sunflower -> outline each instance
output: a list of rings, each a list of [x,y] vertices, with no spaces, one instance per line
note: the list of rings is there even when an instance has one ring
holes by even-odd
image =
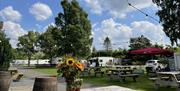
[[[74,62],[75,64],[75,59],[73,58],[69,58],[66,60],[66,64],[70,66],[73,66]]]

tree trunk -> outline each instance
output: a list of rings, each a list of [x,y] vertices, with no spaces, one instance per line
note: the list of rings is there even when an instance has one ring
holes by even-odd
[[[31,56],[29,56],[28,59],[28,67],[30,67]]]
[[[54,57],[50,57],[50,62],[49,60],[50,66],[53,66],[52,62],[53,58]]]

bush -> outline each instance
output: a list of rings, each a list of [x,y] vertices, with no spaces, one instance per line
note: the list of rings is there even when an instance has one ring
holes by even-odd
[[[7,39],[3,31],[0,30],[0,70],[4,70],[2,71],[7,70],[8,70],[8,69],[10,65],[11,60],[12,62],[13,57],[12,52],[12,48],[9,42],[9,41],[8,37]]]

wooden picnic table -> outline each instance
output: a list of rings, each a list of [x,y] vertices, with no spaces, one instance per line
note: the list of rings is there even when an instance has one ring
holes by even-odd
[[[131,69],[131,67],[129,66],[115,66],[115,68],[120,69]]]
[[[136,78],[138,78],[139,74],[133,74],[132,71],[134,70],[126,69],[110,69],[108,73],[107,74],[109,77],[111,81],[114,77],[115,78],[122,80],[124,82],[125,82],[127,77],[130,78],[132,78],[134,82],[136,82]],[[127,71],[131,73],[129,73],[127,75]]]
[[[138,78],[139,74],[127,74],[123,75],[119,75],[119,77],[123,80],[121,81],[126,82],[126,78],[128,77],[132,78],[134,82],[136,82],[136,78]]]
[[[163,86],[168,87],[168,86],[172,86],[176,87],[178,91],[180,91],[180,72],[178,71],[176,72],[159,72],[157,73],[157,77],[155,78],[148,78],[154,82],[155,86],[156,89]]]
[[[132,74],[133,73],[133,69],[109,69],[108,72],[109,70],[112,74],[115,73],[124,72],[122,73],[127,74],[127,72],[131,73]]]

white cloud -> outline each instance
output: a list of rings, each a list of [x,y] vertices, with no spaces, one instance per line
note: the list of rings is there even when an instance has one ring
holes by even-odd
[[[6,7],[0,11],[0,17],[4,20],[15,21],[19,21],[21,19],[22,15],[16,10],[14,10],[12,6],[7,6],[9,7]]]
[[[33,4],[29,10],[31,14],[35,16],[36,20],[41,21],[48,19],[52,14],[52,11],[48,5],[38,2],[38,3]]]
[[[97,14],[101,14],[102,12],[102,7],[100,5],[98,0],[93,0],[95,1],[89,0],[85,0],[85,2],[89,4],[89,5],[92,9],[91,8],[91,12],[93,12]]]
[[[108,36],[111,40],[112,43],[122,42],[123,41],[127,41],[130,37],[131,35],[132,37],[132,30],[129,26],[121,24],[116,22],[111,18],[106,20],[105,20],[100,23],[100,27],[95,29],[94,28],[94,32],[95,32],[93,36],[94,38],[94,42],[95,46],[97,43],[97,45],[102,44],[105,38],[106,37]],[[96,46],[99,48],[102,46]]]
[[[124,48],[128,48],[130,38],[134,37],[138,37],[142,35],[143,35],[149,39],[150,39],[153,44],[155,43],[162,44],[170,44],[170,42],[168,38],[165,34],[162,29],[163,29],[161,25],[156,25],[148,21],[135,21],[130,24],[130,26],[128,26],[117,22],[113,19],[111,18],[103,21],[98,25],[96,25],[100,27],[97,27],[93,28],[94,35],[93,36],[94,40],[93,44],[95,45],[97,49],[102,49],[103,47],[103,46],[99,44],[102,44],[106,36],[107,38],[107,36],[112,40],[110,41],[114,44],[113,47],[115,49],[119,47]]]
[[[22,28],[20,24],[12,22],[13,21],[8,21],[4,22],[3,30],[5,30],[5,32],[8,38],[10,38],[10,42],[13,48],[14,46],[14,48],[18,46],[15,45],[18,43],[18,37],[21,36],[28,33],[26,32],[28,31],[26,31]]]
[[[169,44],[170,42],[168,38],[163,31],[163,27],[162,26],[158,24],[159,25],[156,25],[150,22],[146,21],[135,21],[131,23],[131,28],[132,26],[134,36],[137,36],[135,37],[142,35],[143,35],[149,39],[150,39],[152,43],[165,44]]]
[[[102,12],[106,12],[112,15],[113,17],[118,18],[124,18],[127,14],[127,13],[137,10],[128,5],[127,0],[85,0],[85,1],[90,7],[92,12],[96,14],[101,14]],[[136,7],[140,9],[141,9],[153,6],[154,8],[153,2],[152,4],[152,0],[129,0],[130,3]]]

